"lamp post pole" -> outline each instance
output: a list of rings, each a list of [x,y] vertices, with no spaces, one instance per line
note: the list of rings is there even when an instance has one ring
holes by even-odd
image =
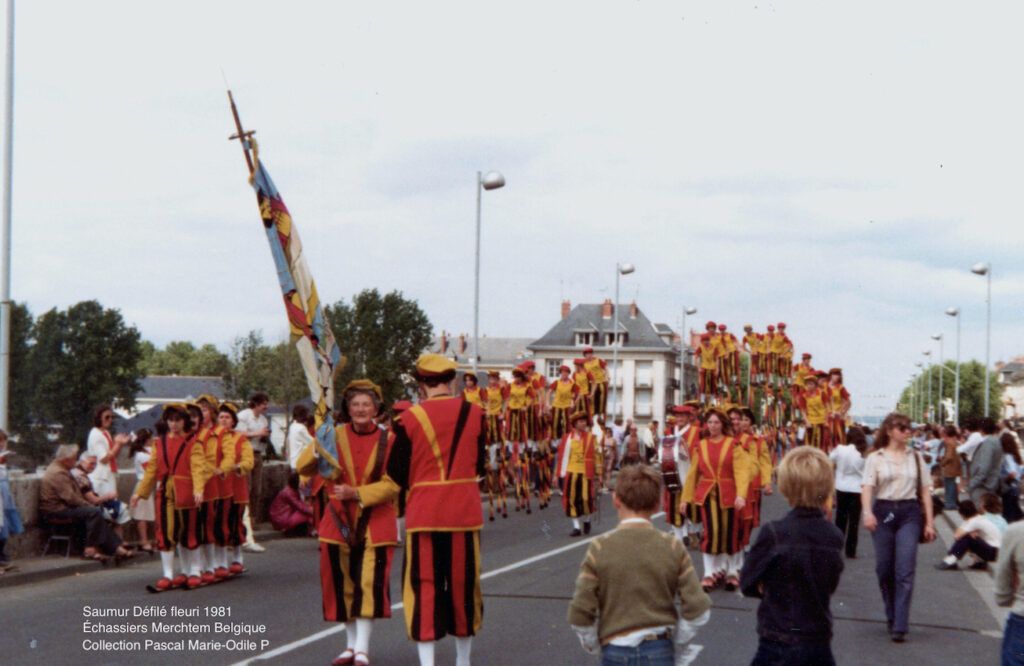
[[[960,402],[959,398],[960,394],[960,362],[961,358],[960,354],[961,350],[960,337],[960,309],[957,307],[948,307],[944,313],[956,319],[956,357],[954,398],[955,414],[954,424],[958,427],[960,426]]]
[[[990,378],[989,374],[990,362],[991,320],[991,275],[992,271],[991,264],[985,262],[974,265],[971,269],[973,273],[986,277],[987,284],[986,301],[986,333],[984,387],[984,412],[986,417],[990,417]]]
[[[619,291],[620,275],[628,274],[635,271],[635,266],[629,263],[621,264],[616,263],[615,286],[615,301],[613,307],[613,332],[611,338],[613,350],[612,387],[612,402],[615,408],[615,413],[613,417],[622,414],[621,406],[618,402],[618,341],[618,325]]]
[[[505,184],[504,178],[500,173],[492,171],[483,176],[478,170],[477,177],[476,220],[475,268],[474,275],[474,322],[472,366],[474,374],[478,371],[479,347],[479,304],[480,282],[481,232],[481,209],[482,191],[502,188]]]
[[[925,402],[926,408],[924,421],[931,421],[934,416],[933,408],[934,404],[932,398],[932,364],[928,363],[927,371],[928,375],[927,387],[927,397]],[[930,360],[931,351],[930,350],[923,352],[923,355]]]
[[[3,265],[0,271],[0,429],[9,430],[8,413],[10,386],[10,347],[12,316],[12,306],[10,294],[11,262],[11,222],[12,200],[13,136],[14,25],[15,13],[14,0],[7,0],[6,7],[7,30],[6,35],[6,74],[4,88],[5,121],[4,132],[3,181],[2,238],[0,243]]]
[[[939,375],[938,398],[938,406],[937,408],[938,422],[941,426],[945,424],[945,420],[943,412],[944,399],[943,386],[944,356],[944,338],[943,334],[939,333],[931,336],[933,340],[938,340],[940,349],[939,358],[939,364],[940,370]]]
[[[684,306],[682,314],[681,343],[680,378],[680,405],[686,401],[686,364],[690,349],[689,347],[688,332],[686,321],[688,316],[697,312],[697,307]]]

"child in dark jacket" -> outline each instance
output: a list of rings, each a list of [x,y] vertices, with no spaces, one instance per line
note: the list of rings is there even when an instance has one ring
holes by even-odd
[[[844,535],[823,514],[831,502],[834,486],[832,467],[826,455],[815,447],[799,446],[784,457],[778,471],[779,489],[793,508],[783,519],[763,525],[741,571],[741,589],[744,596],[761,597],[757,625],[759,644],[752,666],[770,666],[827,665],[835,663],[831,650],[832,618],[829,606],[830,598],[837,587],[843,567],[842,552]]]

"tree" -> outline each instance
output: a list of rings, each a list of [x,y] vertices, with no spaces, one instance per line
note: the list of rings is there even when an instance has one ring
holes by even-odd
[[[326,317],[335,335],[342,353],[347,359],[346,367],[336,376],[336,386],[340,389],[356,377],[367,377],[381,386],[385,403],[390,404],[406,395],[409,388],[402,376],[408,377],[418,356],[431,342],[432,327],[428,318],[415,301],[404,298],[401,292],[394,291],[383,296],[374,288],[357,294],[350,305],[343,300],[326,307]]]
[[[9,378],[10,382],[8,425],[13,434],[26,432],[32,420],[31,405],[33,391],[34,375],[29,364],[33,318],[26,305],[22,303],[14,303],[11,313],[10,360]]]
[[[899,401],[899,410],[909,414],[912,404],[917,405],[913,416],[921,419],[922,405],[926,408],[939,402],[939,372],[943,373],[942,397],[955,404],[955,361],[947,361],[943,364],[947,370],[941,370],[939,364],[934,364],[924,369],[921,378],[907,386],[901,394]],[[984,388],[985,368],[979,361],[972,361],[960,364],[960,412],[959,421],[961,425],[966,419],[984,417]],[[998,373],[989,371],[990,389],[989,393],[990,417],[998,419],[1001,415],[1001,398],[1003,389],[998,380]],[[928,411],[935,413],[929,418],[934,421],[938,420],[938,412],[933,408]],[[932,373],[931,382],[931,396],[928,395],[928,373]]]
[[[139,390],[141,348],[139,331],[132,326],[127,326],[117,309],[104,309],[99,302],[92,300],[78,303],[63,311],[53,309],[37,318],[32,330],[34,344],[28,354],[28,365],[33,378],[31,397],[35,419],[45,423],[55,423],[62,426],[64,441],[82,443],[91,425],[91,413],[96,404],[110,403],[127,408],[134,406],[136,394]]]
[[[144,376],[155,375],[227,376],[230,370],[230,361],[227,355],[221,352],[213,344],[205,344],[198,349],[189,341],[171,341],[162,351],[149,342],[145,340],[142,344],[142,358],[140,362],[140,371]]]

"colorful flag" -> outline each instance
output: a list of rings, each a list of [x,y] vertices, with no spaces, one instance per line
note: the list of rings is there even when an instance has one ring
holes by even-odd
[[[324,314],[318,294],[302,250],[302,245],[289,212],[271,178],[257,156],[251,183],[256,191],[261,216],[278,276],[290,329],[290,336],[300,356],[300,361],[315,408],[318,450],[320,454],[320,471],[324,477],[333,478],[339,468],[333,430],[334,374],[343,364],[340,350]],[[259,154],[253,149],[254,157]]]

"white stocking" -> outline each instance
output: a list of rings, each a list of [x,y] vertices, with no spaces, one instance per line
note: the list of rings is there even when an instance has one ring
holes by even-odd
[[[173,572],[174,551],[170,550],[171,551],[160,551],[160,556],[164,577],[172,580],[174,576]]]
[[[430,641],[428,642],[417,642],[417,648],[420,664],[420,666],[434,666],[435,642]]]
[[[356,645],[358,629],[355,620],[351,620],[345,624],[346,644],[346,649],[354,651],[356,650]]]
[[[702,553],[703,567],[704,572],[703,573],[704,577],[712,577],[716,571],[715,562],[715,556],[707,553]]]
[[[580,531],[581,527],[580,520],[577,518],[572,518],[571,521],[572,519],[573,528]]]
[[[244,565],[243,556],[243,552],[241,546],[233,547],[232,558],[232,563],[236,562]]]
[[[729,555],[725,554],[719,554],[714,556],[714,571],[717,573],[725,573],[728,567],[729,563]]]
[[[215,546],[212,544],[204,544],[202,547],[203,559],[202,568],[201,566],[202,571],[213,571],[215,567],[214,552]]]
[[[359,618],[355,620],[356,628],[356,634],[355,651],[368,654],[370,640],[373,627],[373,620],[368,618]]]
[[[215,546],[215,566],[221,568],[227,568],[228,564],[227,559],[227,548],[222,546]]]
[[[199,549],[194,549],[190,550],[186,549],[183,551],[186,555],[186,560],[188,567],[188,576],[201,576],[201,562],[202,556]]]
[[[729,574],[738,576],[743,564],[744,554],[742,550],[730,556],[728,571]]]
[[[252,528],[249,506],[247,503],[244,508],[243,519],[243,523],[246,529],[246,539],[245,543],[248,545],[252,545],[256,543],[254,539],[254,532]]]
[[[470,658],[472,643],[472,637],[455,637],[456,647],[456,666],[470,666]]]

